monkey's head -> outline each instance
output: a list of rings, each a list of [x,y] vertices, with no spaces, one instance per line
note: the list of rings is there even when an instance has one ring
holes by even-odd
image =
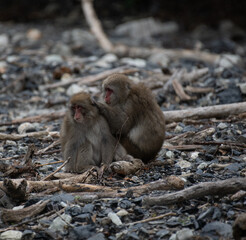
[[[86,120],[95,118],[98,114],[98,111],[91,98],[90,94],[89,94],[85,92],[81,92],[76,94],[71,97],[70,102],[69,108],[71,117],[74,121],[78,123],[82,123]]]
[[[102,87],[103,89],[103,95],[105,103],[106,103],[109,105],[113,106],[116,104],[117,104],[125,102],[130,92],[131,88],[131,83],[130,79],[126,76],[122,74],[111,74],[105,81],[104,79]]]

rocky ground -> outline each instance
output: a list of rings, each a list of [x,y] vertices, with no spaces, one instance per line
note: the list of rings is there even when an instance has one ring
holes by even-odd
[[[163,111],[184,109],[195,107],[244,102],[246,97],[245,55],[246,51],[246,33],[229,21],[223,21],[218,29],[212,29],[207,26],[201,25],[189,33],[182,31],[175,22],[159,23],[150,18],[142,21],[135,21],[110,29],[108,33],[113,42],[121,42],[129,46],[162,47],[170,49],[181,48],[204,51],[215,54],[219,57],[212,62],[207,62],[203,59],[181,58],[172,59],[167,56],[156,53],[147,58],[118,57],[113,54],[105,54],[87,29],[81,26],[65,25],[61,22],[51,22],[28,24],[0,23],[0,36],[0,134],[23,134],[19,139],[3,138],[0,144],[1,182],[9,178],[21,178],[38,181],[57,169],[61,164],[60,144],[56,144],[47,151],[42,151],[57,140],[57,135],[47,134],[41,137],[34,137],[25,133],[45,131],[49,133],[59,132],[62,118],[52,120],[43,118],[37,120],[30,118],[25,121],[25,117],[63,112],[71,95],[82,90],[97,96],[100,92],[101,79],[90,81],[86,77],[120,67],[130,68],[129,77],[136,82],[143,82],[152,89]],[[149,207],[143,203],[144,196],[160,196],[171,191],[156,190],[140,195],[130,191],[123,196],[110,197],[87,194],[80,198],[74,193],[66,193],[57,189],[56,192],[32,193],[24,200],[12,195],[1,195],[0,205],[4,208],[28,207],[42,200],[50,201],[39,214],[15,223],[2,218],[0,239],[11,239],[11,233],[18,239],[88,239],[92,240],[117,239],[233,239],[232,227],[237,216],[246,210],[246,193],[242,191],[236,195],[208,195],[167,205]],[[185,183],[185,188],[204,182],[212,182],[238,177],[246,177],[246,127],[245,114],[218,119],[212,118],[208,119],[192,120],[185,119],[181,122],[167,124],[167,138],[155,164],[150,164],[134,175],[124,177],[114,174],[105,175],[103,181],[104,186],[127,188],[138,186],[162,179],[172,175],[181,178]],[[164,92],[165,85],[175,71],[180,71],[184,74],[204,70],[203,74],[187,79],[181,79],[181,84],[189,99],[181,99],[170,85]],[[24,164],[24,157],[28,149],[33,143],[36,151],[32,156],[32,171],[18,171]],[[16,124],[10,121],[24,119]],[[15,170],[8,171],[10,166],[14,166]],[[163,213],[168,215],[158,219]]]

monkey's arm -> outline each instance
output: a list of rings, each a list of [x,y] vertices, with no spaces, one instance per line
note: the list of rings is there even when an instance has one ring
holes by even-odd
[[[110,127],[110,132],[111,130],[112,134],[127,134],[131,128],[131,123],[130,125],[129,117],[122,109],[118,107],[114,107],[114,108],[102,103],[98,102],[95,103],[101,114],[106,118],[108,123]]]

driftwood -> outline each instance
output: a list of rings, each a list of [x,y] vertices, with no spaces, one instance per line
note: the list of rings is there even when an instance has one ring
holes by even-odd
[[[246,102],[240,102],[242,103],[237,103],[218,105],[211,106],[205,107],[192,108],[184,110],[164,111],[165,118],[167,123],[178,122],[189,119],[199,119],[218,118],[227,117],[231,115],[235,115],[239,114],[246,113]],[[10,122],[0,123],[0,126],[19,124],[25,122],[41,122],[50,121],[64,117],[65,113],[64,111],[62,112],[57,112],[49,114],[45,114],[41,115],[28,117],[14,120]],[[29,133],[21,135],[14,134],[10,134],[12,135],[0,133],[0,140],[19,140],[26,136],[33,137],[40,137],[50,135],[53,137],[58,137],[60,133],[56,132],[50,132],[45,131],[41,132],[37,132]]]
[[[113,45],[105,33],[97,16],[94,10],[93,5],[93,0],[81,0],[81,4],[84,15],[87,22],[92,32],[98,41],[99,44],[105,52],[111,52],[117,55],[122,56],[137,57],[146,58],[155,53],[160,53],[167,56],[171,59],[185,58],[189,58],[196,59],[212,63],[215,63],[219,59],[220,55],[196,50],[178,49],[173,49],[153,48],[149,48],[131,47],[123,45]]]
[[[166,118],[166,123],[173,122],[179,122],[183,120],[184,119],[191,118],[195,119],[214,118],[220,118],[227,117],[230,115],[234,115],[246,112],[246,102],[242,102],[240,103],[236,103],[219,105],[204,107],[193,108],[189,109],[183,110],[165,111],[164,114]]]
[[[246,190],[246,178],[231,178],[233,179],[229,179],[215,182],[206,182],[200,183],[194,186],[192,186],[180,191],[162,195],[164,196],[154,197],[145,197],[143,200],[144,204],[147,205],[151,206],[156,205],[167,205],[181,202],[192,199],[201,198],[205,196],[212,195],[218,195],[222,196],[228,194],[232,194],[237,192],[240,190]]]
[[[38,214],[43,211],[49,201],[50,200],[45,200],[47,201],[39,202],[37,203],[25,208],[17,210],[7,209],[1,209],[1,217],[3,221],[3,222],[7,223],[8,222],[17,222],[21,221],[25,218],[30,218]]]
[[[135,194],[140,194],[147,193],[151,192],[155,190],[168,190],[183,189],[185,183],[181,179],[175,176],[170,176],[164,179],[153,182],[146,184],[140,186],[127,188],[111,187],[90,184],[82,183],[84,179],[89,177],[86,172],[85,174],[81,174],[75,177],[68,178],[60,180],[42,181],[28,181],[24,179],[10,179],[7,181],[11,181],[11,185],[17,189],[20,184],[26,186],[26,192],[30,193],[31,192],[39,192],[44,191],[48,189],[58,188],[64,191],[69,192],[97,192],[106,194],[100,196],[104,196],[109,197],[111,193],[114,197],[119,191],[125,195],[128,191],[132,191]],[[2,182],[0,182],[0,186],[4,191],[8,193],[8,188],[7,190]]]
[[[41,138],[48,136],[55,137],[59,137],[59,132],[39,131],[41,132],[34,132],[23,134],[8,134],[0,133],[0,140],[11,140],[16,141],[22,139],[26,137],[31,137],[41,139],[39,138],[43,139]]]
[[[76,83],[80,85],[85,84],[92,83],[103,79],[114,73],[118,73],[129,74],[134,73],[139,71],[139,70],[135,68],[123,67],[119,67],[117,68],[116,68],[104,71],[100,73],[83,77],[76,78],[73,80],[66,82],[60,82],[52,84],[48,84],[40,87],[41,90],[51,89],[59,87],[63,87]]]
[[[0,123],[0,126],[4,126],[18,124],[26,122],[46,122],[51,121],[64,117],[64,111],[60,112],[57,112],[46,114],[39,115],[35,116],[27,117],[20,119],[13,120],[10,122]]]

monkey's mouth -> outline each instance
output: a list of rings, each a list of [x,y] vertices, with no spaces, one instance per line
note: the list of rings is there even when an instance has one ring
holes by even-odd
[[[110,104],[110,97],[113,92],[113,90],[109,88],[105,88],[105,93],[106,91],[105,98],[105,102],[108,104]]]

